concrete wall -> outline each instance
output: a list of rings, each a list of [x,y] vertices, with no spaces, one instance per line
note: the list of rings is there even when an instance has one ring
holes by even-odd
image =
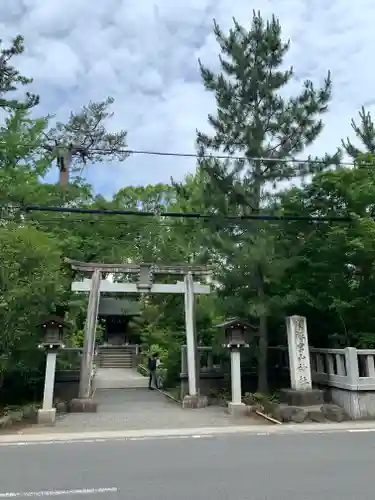
[[[331,401],[345,409],[346,413],[354,420],[371,419],[375,419],[375,391],[354,391],[336,388],[332,387],[327,391],[330,396]]]

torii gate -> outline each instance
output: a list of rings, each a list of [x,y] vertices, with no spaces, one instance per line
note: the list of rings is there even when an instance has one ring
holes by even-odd
[[[79,398],[89,398],[91,390],[91,374],[93,366],[95,343],[95,338],[100,296],[100,292],[154,294],[152,293],[184,294],[185,300],[185,319],[188,369],[189,397],[199,397],[199,373],[195,319],[195,294],[211,294],[210,286],[194,281],[194,277],[207,277],[211,275],[211,271],[207,267],[188,265],[161,265],[144,263],[140,264],[114,264],[88,263],[65,259],[73,270],[91,274],[91,278],[73,282],[70,289],[75,292],[89,292],[89,300],[85,328],[84,348],[82,357],[79,394]],[[136,275],[138,279],[136,283],[121,283],[102,280],[102,274],[115,274],[117,273]],[[183,281],[178,281],[174,284],[159,284],[154,282],[154,275],[162,276],[171,275],[183,277]]]

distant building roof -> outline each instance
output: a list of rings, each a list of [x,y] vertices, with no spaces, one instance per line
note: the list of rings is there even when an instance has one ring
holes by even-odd
[[[106,298],[102,297],[100,299],[98,316],[103,316],[139,316],[140,314],[139,306],[137,302],[125,299]]]

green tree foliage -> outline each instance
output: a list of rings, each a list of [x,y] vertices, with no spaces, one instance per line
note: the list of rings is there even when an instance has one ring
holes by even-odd
[[[331,81],[329,72],[322,87],[315,88],[311,80],[304,81],[300,93],[286,99],[284,89],[294,76],[293,68],[282,70],[281,66],[289,48],[289,42],[283,41],[279,21],[274,17],[266,23],[259,13],[254,13],[251,26],[248,31],[235,20],[233,27],[226,36],[215,22],[214,32],[221,51],[221,72],[215,74],[201,63],[201,74],[206,89],[215,95],[217,110],[215,115],[209,115],[208,120],[214,132],[210,134],[198,132],[197,140],[199,152],[202,157],[200,167],[206,177],[205,192],[208,207],[216,214],[246,215],[273,208],[270,198],[270,187],[276,188],[279,182],[289,180],[306,172],[306,165],[288,161],[314,142],[323,128],[322,115],[326,111],[331,95]],[[216,228],[214,241],[221,254],[219,261],[224,262],[226,270],[219,276],[224,286],[223,293],[230,297],[247,316],[258,316],[260,321],[259,366],[259,391],[265,391],[267,387],[266,367],[268,342],[267,321],[274,305],[280,306],[281,297],[272,297],[270,283],[281,280],[291,263],[288,254],[284,254],[279,243],[279,228],[269,225],[255,224],[251,226],[226,225],[221,231]],[[205,157],[210,152],[223,152],[234,157],[228,161],[215,160]],[[234,155],[243,156],[244,160],[235,160]]]
[[[163,259],[163,250],[166,246],[169,230],[169,222],[164,220],[160,221],[152,217],[146,217],[142,218],[129,216],[123,219],[121,226],[121,239],[125,241],[133,259],[146,262],[159,261]],[[169,185],[161,184],[133,187],[131,186],[120,189],[114,196],[111,208],[123,210],[141,210],[146,212],[161,213],[169,210],[174,200],[174,191]]]
[[[63,276],[61,272],[61,255],[59,247],[56,241],[34,228],[17,224],[12,222],[4,222],[0,228],[0,252],[2,264],[0,275],[0,323],[1,327],[0,344],[0,375],[4,375],[8,371],[18,369],[24,373],[25,369],[35,368],[35,364],[41,360],[36,351],[40,335],[39,326],[48,314],[53,313],[54,306],[58,304],[63,291]]]
[[[363,107],[362,107],[358,114],[359,118],[359,125],[353,118],[351,121],[351,126],[356,138],[359,142],[361,146],[354,145],[350,138],[346,138],[346,140],[342,140],[342,146],[347,154],[349,154],[352,160],[364,163],[366,160],[366,155],[368,160],[373,162],[373,160],[375,153],[375,127],[370,113]]]
[[[307,315],[312,332],[311,341],[316,345],[355,345],[364,347],[375,344],[374,327],[374,315],[372,311],[375,289],[373,274],[375,252],[374,213],[375,180],[373,167],[361,165],[352,168],[344,167],[315,176],[312,182],[300,189],[293,189],[285,194],[283,203],[287,210],[293,210],[300,214],[313,214],[323,216],[334,216],[352,217],[352,222],[334,222],[315,224],[301,222],[290,224],[286,233],[289,244],[302,243],[299,259],[289,276],[289,286],[293,288],[298,299],[295,305],[303,314]]]
[[[44,146],[47,151],[55,155],[57,159],[58,168],[61,170],[63,166],[58,159],[63,155],[67,155],[71,162],[70,169],[70,173],[81,174],[83,166],[91,162],[100,162],[123,161],[129,156],[126,151],[127,143],[127,133],[124,129],[118,132],[109,132],[106,127],[108,121],[113,115],[110,109],[114,102],[113,98],[109,97],[105,100],[100,102],[91,102],[83,107],[78,113],[71,113],[67,123],[59,122],[49,130],[45,137]]]
[[[4,47],[1,38],[0,41],[0,107],[6,111],[13,110],[29,109],[35,106],[39,103],[39,96],[38,96],[27,91],[24,100],[20,100],[12,97],[12,94],[21,87],[32,83],[32,79],[26,77],[20,74],[20,73],[13,64],[15,57],[24,53],[24,40],[22,36],[18,35],[12,42],[10,47]]]
[[[50,159],[42,149],[42,135],[47,126],[47,121],[43,119],[31,119],[27,111],[23,110],[14,110],[6,117],[4,123],[0,128],[0,205],[11,204],[16,205],[23,204],[38,203],[38,199],[41,189],[40,178],[45,176],[50,167]]]

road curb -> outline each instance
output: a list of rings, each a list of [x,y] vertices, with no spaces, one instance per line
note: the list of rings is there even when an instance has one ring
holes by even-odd
[[[180,401],[172,396],[172,395],[159,388],[156,388],[156,390],[168,399],[173,402],[181,406],[181,401]]]
[[[264,427],[256,425],[242,426],[212,427],[177,429],[166,429],[115,431],[68,433],[23,434],[21,433],[9,435],[0,435],[0,445],[43,443],[73,442],[94,441],[127,440],[164,439],[183,438],[212,437],[230,435],[238,435],[269,436],[274,435],[321,434],[346,432],[352,433],[375,432],[375,423],[371,424],[367,423],[352,424],[354,423],[322,424],[299,424],[277,425]]]

